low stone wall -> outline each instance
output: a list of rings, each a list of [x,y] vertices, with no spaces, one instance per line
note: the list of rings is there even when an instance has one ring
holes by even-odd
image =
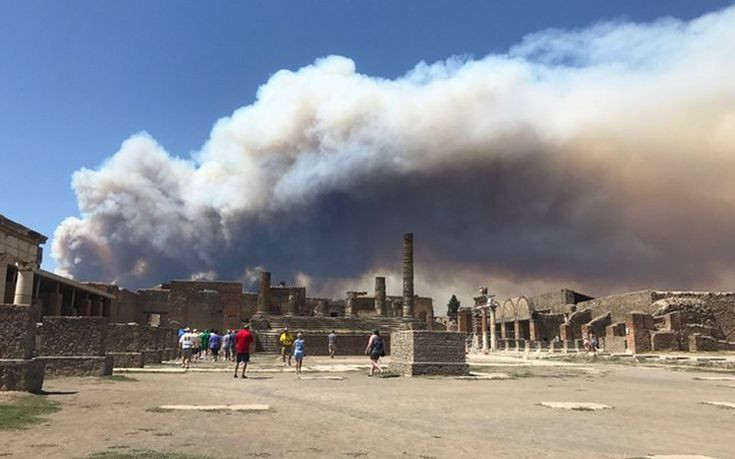
[[[45,365],[45,370],[47,374],[59,376],[107,376],[112,374],[113,366],[113,358],[110,356],[44,356],[39,358]]]
[[[114,367],[119,368],[142,368],[145,362],[143,352],[109,352],[108,354],[112,359]]]
[[[136,323],[110,323],[107,328],[107,344],[106,349],[108,353],[133,352],[140,352],[142,348],[140,337],[140,326]]]
[[[604,345],[604,350],[611,353],[627,353],[627,341],[625,336],[606,335]]]
[[[426,331],[409,330],[391,333],[391,338],[393,350],[389,367],[390,371],[409,376],[418,375],[469,375],[469,366],[466,362],[465,349],[466,334],[462,333],[435,331]]]
[[[38,359],[7,359],[5,360],[0,360],[0,391],[18,391],[39,392],[41,391],[44,378],[44,370],[45,366],[44,362]]]
[[[101,317],[46,316],[37,329],[40,356],[104,356],[106,350],[107,318]]]
[[[161,335],[159,327],[147,326],[140,326],[140,340],[141,350],[159,350],[162,348],[161,343]]]
[[[364,355],[371,333],[341,333],[337,335],[337,355]],[[305,349],[306,355],[320,356],[329,354],[328,347],[328,333],[308,333],[302,333],[305,344]],[[280,353],[280,347],[278,340],[280,333],[257,333],[255,336],[255,343],[256,351],[270,353]],[[382,336],[384,340],[386,349],[386,354],[390,354],[391,350],[391,335]]]
[[[142,350],[144,365],[148,365],[159,364],[162,362],[162,350]]]
[[[689,349],[691,352],[714,351],[735,351],[735,342],[730,342],[722,340],[717,340],[709,336],[705,336],[697,333],[688,336],[689,340]]]
[[[0,347],[0,359],[27,359],[31,358],[34,345],[34,338],[33,331],[35,324],[31,308],[27,306],[13,305],[3,304],[0,308],[0,339],[3,343]]]

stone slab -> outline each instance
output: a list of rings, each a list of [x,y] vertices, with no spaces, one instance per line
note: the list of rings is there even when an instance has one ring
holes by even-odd
[[[714,406],[720,408],[731,409],[735,409],[735,402],[715,401],[703,401],[702,403],[706,405]]]
[[[701,381],[735,381],[735,377],[725,376],[698,376],[693,378],[694,380]]]
[[[346,378],[339,376],[300,376],[299,379],[302,380],[343,380]]]
[[[266,404],[236,404],[234,405],[163,405],[159,407],[159,409],[169,411],[266,411],[270,410],[270,406]]]
[[[599,411],[608,409],[612,409],[614,407],[607,405],[598,403],[582,402],[542,402],[538,405],[549,408],[569,410],[580,411]]]
[[[469,364],[463,363],[437,362],[405,363],[406,362],[391,362],[388,371],[398,374],[408,376],[465,376],[469,375]]]
[[[45,362],[45,370],[46,374],[62,376],[108,376],[112,374],[113,370],[113,360],[112,356],[42,356],[37,359]]]
[[[113,368],[142,368],[145,362],[144,360],[144,356],[142,352],[108,352],[107,355],[112,357],[113,361]]]
[[[144,365],[148,365],[161,364],[162,362],[162,350],[143,350],[142,353],[143,355]]]
[[[512,379],[512,377],[505,373],[473,373],[468,376],[459,376],[455,379],[462,380],[505,380]]]
[[[38,359],[6,359],[0,361],[0,391],[18,391],[41,392],[44,376],[44,362]]]

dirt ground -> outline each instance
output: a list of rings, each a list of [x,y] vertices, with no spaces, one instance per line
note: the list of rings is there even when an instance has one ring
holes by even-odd
[[[495,457],[501,458],[574,457],[630,458],[656,454],[696,454],[723,459],[735,457],[735,439],[732,435],[735,411],[701,404],[705,400],[735,402],[735,374],[681,371],[625,365],[549,363],[485,357],[472,363],[475,371],[507,374],[512,380],[458,380],[454,378],[367,378],[364,358],[312,358],[307,361],[306,375],[344,376],[344,380],[301,380],[291,371],[282,372],[272,356],[259,355],[253,361],[251,379],[234,379],[223,364],[198,363],[195,367],[206,371],[179,373],[126,373],[124,378],[52,378],[44,383],[45,396],[59,404],[60,411],[45,416],[42,423],[23,430],[0,431],[0,456],[24,458],[33,457],[81,458],[100,453],[114,454],[144,450],[182,453],[212,458],[237,457],[383,457],[422,458]],[[223,412],[169,412],[156,409],[167,404],[268,404],[271,410],[257,413]],[[543,401],[602,403],[614,408],[594,412],[558,410],[539,406]],[[696,376],[725,377],[720,380],[694,380]],[[175,364],[161,367],[176,370]]]

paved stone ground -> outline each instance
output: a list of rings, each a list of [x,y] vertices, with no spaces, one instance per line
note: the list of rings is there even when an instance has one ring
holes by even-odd
[[[735,458],[735,443],[731,435],[735,411],[703,404],[707,401],[735,402],[735,389],[719,380],[694,380],[711,373],[607,364],[533,363],[501,357],[472,358],[473,370],[510,375],[514,379],[367,378],[365,358],[308,358],[305,376],[338,375],[345,379],[300,379],[290,371],[281,372],[273,356],[256,356],[252,375],[260,378],[234,379],[224,371],[224,364],[197,363],[198,373],[124,373],[137,381],[53,377],[43,385],[48,397],[60,403],[61,410],[48,416],[43,424],[21,431],[0,431],[0,455],[16,458],[37,457],[82,458],[94,453],[132,451],[137,449],[176,452],[213,457],[388,457],[415,458],[497,457],[501,458],[574,457],[631,458],[652,455],[696,454],[718,458]],[[269,405],[269,412],[239,412],[163,411],[158,406],[179,405]],[[583,402],[609,405],[614,408],[598,411],[557,410],[540,406],[540,402]],[[170,363],[159,368],[176,369]]]

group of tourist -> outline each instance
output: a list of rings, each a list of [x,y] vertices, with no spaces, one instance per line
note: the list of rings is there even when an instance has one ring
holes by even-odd
[[[222,358],[226,361],[234,360],[236,363],[234,377],[238,378],[238,371],[242,363],[241,378],[247,378],[245,373],[250,359],[250,347],[254,340],[248,324],[244,324],[236,334],[234,330],[228,330],[220,336],[216,330],[200,332],[196,329],[180,328],[178,334],[178,340],[181,357],[181,366],[187,370],[190,366],[192,358],[198,359],[206,359],[209,354],[215,363],[219,358],[222,350]],[[293,334],[285,327],[278,339],[281,351],[280,356],[284,365],[292,366],[292,359],[296,364],[296,373],[301,375],[306,349],[306,343],[302,333]],[[370,357],[371,367],[367,376],[373,376],[376,370],[382,375],[383,371],[379,362],[380,358],[385,356],[385,344],[379,330],[375,329],[369,339],[364,353]],[[327,335],[327,345],[330,358],[334,358],[337,351],[337,333],[333,330]]]

